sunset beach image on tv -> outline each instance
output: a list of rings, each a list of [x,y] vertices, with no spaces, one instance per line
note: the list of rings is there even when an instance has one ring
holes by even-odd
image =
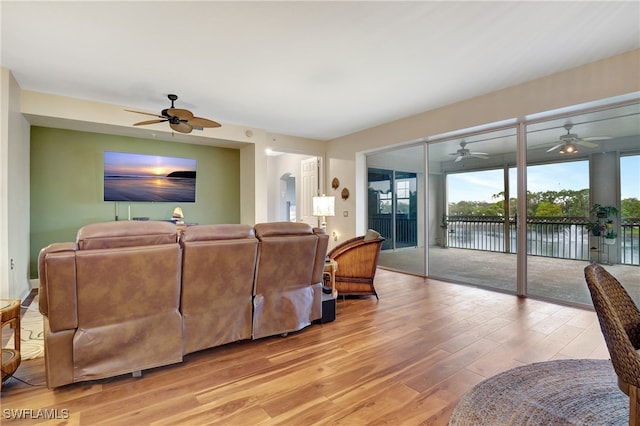
[[[184,158],[104,151],[104,201],[157,202],[195,202],[196,174],[196,160]]]

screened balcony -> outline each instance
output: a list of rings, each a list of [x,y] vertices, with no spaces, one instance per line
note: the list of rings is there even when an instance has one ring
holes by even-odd
[[[511,123],[481,126],[447,135],[429,137],[405,146],[367,156],[369,190],[368,199],[368,227],[378,230],[387,239],[378,264],[383,267],[468,284],[490,287],[503,291],[572,303],[590,305],[582,270],[591,260],[614,268],[627,278],[636,298],[640,299],[640,254],[640,105],[636,97],[542,114]],[[612,240],[589,235],[590,209],[595,203],[617,207],[618,211],[609,224],[617,237]],[[519,212],[526,212],[526,220],[517,220]]]

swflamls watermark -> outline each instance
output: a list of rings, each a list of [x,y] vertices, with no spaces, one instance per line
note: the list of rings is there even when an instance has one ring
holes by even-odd
[[[62,409],[3,409],[3,418],[6,420],[39,419],[40,420],[53,420],[68,419],[71,417],[68,409],[64,408]]]

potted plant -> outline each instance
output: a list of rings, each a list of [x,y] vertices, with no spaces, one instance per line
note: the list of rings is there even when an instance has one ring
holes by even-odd
[[[604,240],[605,244],[612,245],[614,245],[616,242],[617,234],[616,232],[612,230],[608,230],[606,234],[604,236]]]
[[[448,234],[447,227],[448,229],[447,215],[443,214],[441,218],[441,222],[440,227],[443,231],[443,239],[442,246],[445,248],[449,247],[448,246]]]
[[[589,222],[586,226],[593,236],[601,236],[603,231],[604,230],[602,225],[598,222]]]
[[[595,204],[592,206],[591,213],[593,214],[598,218],[603,219],[601,218],[606,218],[617,215],[618,211],[615,206],[604,206],[599,204]]]
[[[447,216],[446,214],[443,214],[441,220],[440,228],[446,229],[448,227]]]
[[[607,206],[595,203],[592,207],[590,212],[594,219],[592,222],[587,223],[587,227],[593,236],[606,236],[613,228],[613,217],[617,215],[618,209],[614,206]]]

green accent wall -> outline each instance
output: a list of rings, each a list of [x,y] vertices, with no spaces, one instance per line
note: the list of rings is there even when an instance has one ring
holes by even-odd
[[[211,224],[218,223],[240,223],[240,153],[238,149],[221,148],[202,145],[171,142],[33,126],[31,130],[30,171],[30,276],[37,279],[37,255],[42,248],[54,242],[75,242],[77,230],[87,224],[115,220],[116,202],[103,202],[103,151],[114,151],[191,158],[197,159],[196,203],[118,203],[119,220],[127,220],[130,205],[131,217],[147,217],[151,219],[168,220],[177,206],[182,208],[187,223]]]

